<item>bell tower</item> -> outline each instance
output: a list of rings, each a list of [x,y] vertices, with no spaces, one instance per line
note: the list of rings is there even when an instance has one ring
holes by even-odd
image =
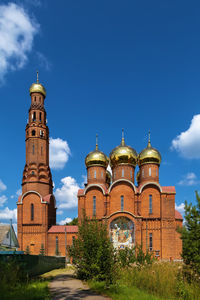
[[[37,71],[37,81],[31,85],[30,90],[31,103],[29,111],[29,116],[25,131],[26,155],[26,161],[23,173],[22,184],[22,195],[19,196],[17,210],[18,239],[20,246],[20,250],[26,251],[28,247],[31,254],[39,254],[42,248],[44,250],[46,255],[48,255],[48,231],[51,226],[56,224],[56,207],[55,198],[53,194],[52,176],[49,164],[49,130],[46,121],[46,113],[44,103],[46,95],[46,91],[43,85],[39,81]]]
[[[32,84],[30,88],[31,104],[29,111],[29,117],[28,122],[26,126],[26,163],[24,168],[22,184],[22,192],[24,193],[31,190],[36,190],[43,196],[48,194],[52,194],[53,187],[52,186],[52,179],[51,172],[49,166],[49,130],[46,124],[46,112],[44,107],[44,103],[46,95],[46,91],[42,84],[39,83],[38,72],[37,73],[37,83]]]

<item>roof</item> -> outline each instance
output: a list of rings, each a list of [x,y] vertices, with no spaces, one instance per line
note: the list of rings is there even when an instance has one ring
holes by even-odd
[[[70,225],[55,225],[51,227],[48,231],[48,233],[65,233],[65,229],[66,227],[66,232],[69,233],[78,233],[78,226],[76,225],[71,226],[73,225],[68,226]]]
[[[176,193],[175,186],[162,186],[162,192],[165,193]]]
[[[0,225],[0,245],[2,243],[5,237],[5,235],[8,234],[6,233],[10,231],[10,225]]]
[[[179,219],[183,220],[183,218],[180,212],[176,210],[175,211],[175,219]]]

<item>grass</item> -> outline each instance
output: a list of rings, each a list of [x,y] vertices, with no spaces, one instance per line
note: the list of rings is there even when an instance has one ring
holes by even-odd
[[[14,287],[11,289],[7,286],[1,287],[1,294],[0,299],[3,300],[14,300],[24,300],[22,299],[31,300],[47,300],[51,299],[51,297],[48,288],[48,281],[43,280],[42,282],[41,279],[35,279],[35,280],[28,282],[30,283],[19,284]]]
[[[200,287],[199,282],[193,280],[190,284],[187,282],[182,275],[182,269],[183,265],[179,263],[163,263],[154,263],[149,266],[144,266],[140,268],[133,266],[128,268],[120,269],[116,277],[116,284],[108,287],[104,283],[100,282],[89,282],[89,286],[96,291],[102,294],[108,295],[113,299],[121,300],[130,299],[130,300],[135,299],[168,299],[193,300],[200,300]]]
[[[113,299],[120,300],[159,300],[163,299],[153,295],[152,295],[144,291],[142,291],[136,287],[132,286],[133,287],[129,287],[125,285],[112,285],[108,288],[106,287],[105,282],[97,282],[91,281],[88,283],[90,288],[100,294],[109,296]]]

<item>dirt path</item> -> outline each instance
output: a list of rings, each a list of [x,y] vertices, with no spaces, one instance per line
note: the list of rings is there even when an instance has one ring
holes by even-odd
[[[102,296],[98,295],[94,292],[90,290],[88,286],[84,284],[79,280],[74,277],[73,271],[68,270],[68,271],[58,275],[51,281],[49,285],[49,289],[52,295],[52,299],[55,300],[66,300],[64,299],[71,300],[83,299],[88,300],[103,300],[107,299],[108,300],[109,298]]]

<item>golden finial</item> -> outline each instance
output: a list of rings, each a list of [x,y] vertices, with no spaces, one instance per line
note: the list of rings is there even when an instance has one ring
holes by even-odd
[[[124,146],[125,144],[124,133],[124,129],[122,127],[122,138],[121,145]]]
[[[37,70],[37,83],[39,83],[39,72]]]
[[[98,150],[98,134],[96,134],[96,150]]]
[[[149,129],[148,136],[148,146],[146,147],[151,148],[150,134],[150,130]]]

